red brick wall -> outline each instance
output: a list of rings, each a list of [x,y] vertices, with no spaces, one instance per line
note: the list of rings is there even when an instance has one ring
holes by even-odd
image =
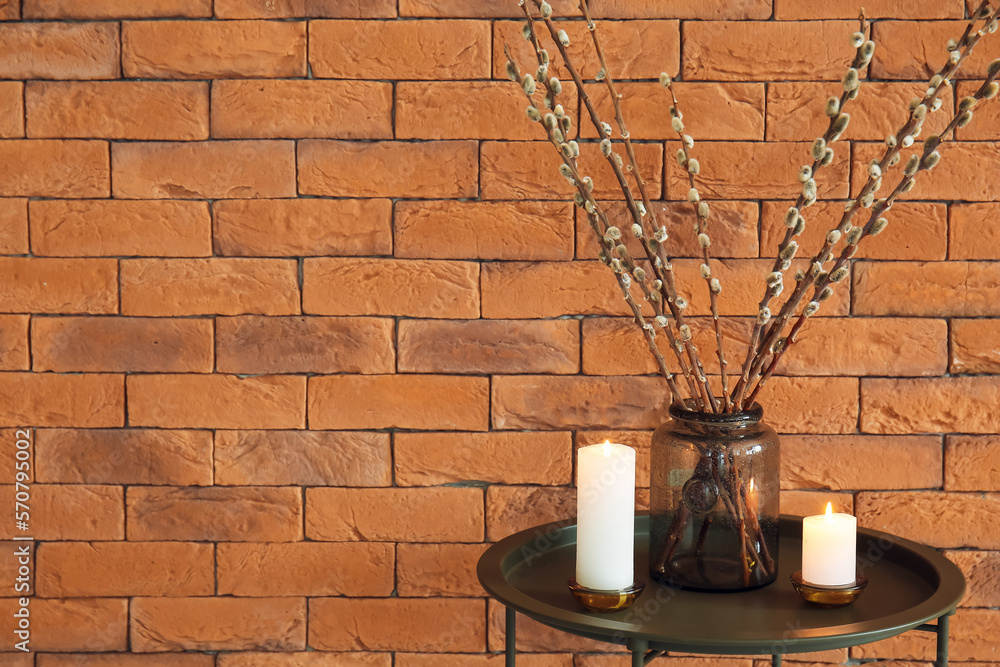
[[[0,0],[0,428],[0,535],[12,539],[15,428],[34,429],[31,533],[36,539],[31,655],[4,654],[0,664],[46,667],[485,666],[502,646],[502,614],[475,583],[474,564],[487,543],[523,528],[573,513],[573,448],[608,437],[638,445],[644,461],[649,431],[663,418],[664,391],[587,234],[514,85],[503,79],[502,44],[523,52],[515,0],[43,0]],[[873,243],[763,397],[767,419],[783,433],[783,509],[811,513],[829,500],[858,514],[862,522],[943,548],[968,574],[970,591],[953,625],[952,660],[1000,665],[1000,326],[1000,104],[982,109]],[[744,337],[799,166],[822,127],[822,107],[850,59],[857,2],[835,0],[592,0],[603,33],[647,180],[673,226],[677,256],[695,251],[680,202],[687,190],[672,157],[659,71],[673,74],[716,212],[714,237],[727,331]],[[867,1],[878,50],[836,161],[819,179],[822,195],[845,198],[883,136],[902,122],[907,101],[943,61],[945,39],[960,34],[964,0]],[[625,664],[620,657],[572,654],[606,648],[524,624],[526,667],[600,667]],[[823,665],[861,658],[931,659],[930,637],[910,634],[896,641],[805,657]],[[812,208],[805,249],[815,248],[840,204]],[[697,314],[707,313],[692,259],[676,263]],[[16,567],[11,540],[0,550],[1,596],[11,596]],[[0,598],[0,649],[11,651],[14,597]],[[994,36],[963,69],[974,78],[1000,50]],[[751,658],[675,659],[664,664],[750,666]],[[615,196],[601,166],[598,192]],[[567,105],[585,139],[596,136]],[[595,164],[594,145],[583,145],[584,163]]]

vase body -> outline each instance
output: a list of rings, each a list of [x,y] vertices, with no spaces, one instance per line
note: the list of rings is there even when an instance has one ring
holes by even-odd
[[[763,411],[757,403],[745,411],[728,414],[703,413],[675,404],[670,407],[671,420],[656,429],[651,441],[650,575],[667,585],[698,590],[732,591],[759,587],[774,581],[777,574],[779,497],[779,443],[777,433],[762,421]]]

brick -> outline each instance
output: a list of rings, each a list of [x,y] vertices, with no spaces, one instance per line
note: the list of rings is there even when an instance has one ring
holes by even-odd
[[[944,553],[953,562],[961,568],[966,579],[967,585],[966,595],[960,604],[964,607],[995,607],[1000,606],[1000,552],[994,551],[963,551],[951,550]]]
[[[385,82],[304,80],[300,81],[236,80],[221,80],[214,83],[212,89],[212,136],[223,138],[286,138],[313,137],[351,139],[392,139],[393,86]]]
[[[480,489],[468,488],[350,489],[338,488],[308,488],[305,493],[306,499],[305,535],[312,540],[343,542],[375,542],[379,541],[400,542],[480,542],[483,536],[484,524],[483,493]]]
[[[25,136],[24,91],[24,83],[20,82],[8,81],[10,82],[0,82],[0,138],[17,138]]]
[[[34,371],[77,372],[183,372],[210,373],[213,368],[213,339],[212,322],[208,319],[181,319],[109,317],[34,317],[32,323],[32,357]]]
[[[657,79],[663,70],[676,77],[680,67],[680,22],[675,20],[633,20],[620,22],[596,21],[597,31],[607,63],[608,71],[615,80],[640,79]],[[537,64],[535,55],[529,43],[522,38],[521,31],[524,21],[494,22],[493,55],[493,76],[497,79],[506,79],[505,69],[507,61],[503,49],[505,44],[509,45],[513,56],[523,72],[534,72]],[[593,78],[601,67],[585,22],[572,21],[559,24],[569,35],[570,45],[567,50],[574,65],[584,80]],[[572,80],[547,28],[536,24],[536,33],[542,46],[551,54],[550,74],[567,81]],[[642,53],[651,43],[656,45],[657,54],[656,58],[643,58]],[[575,6],[569,14],[575,17],[581,16],[579,11]],[[661,87],[656,96],[668,95]],[[608,114],[607,121],[612,122],[613,114]]]
[[[16,20],[21,18],[21,4],[20,0],[0,0],[0,20]],[[33,665],[33,659],[28,663]]]
[[[315,649],[348,651],[367,650],[387,650],[429,652],[481,652],[486,648],[485,605],[482,600],[454,599],[360,599],[323,598],[311,600],[309,612],[309,646]]]
[[[949,21],[878,21],[873,28],[873,39],[879,45],[870,68],[872,76],[881,79],[929,79],[947,61],[947,53],[944,47],[948,39],[961,37],[968,21],[964,20]],[[963,63],[956,76],[961,79],[985,79],[987,64],[1000,56],[1000,45],[995,40],[985,39]]]
[[[474,141],[449,141],[414,143],[390,142],[356,142],[325,140],[303,140],[298,143],[299,190],[301,194],[340,197],[448,198],[477,196],[478,190],[477,171],[478,147]]]
[[[37,595],[45,597],[185,596],[212,595],[215,591],[214,562],[214,547],[209,544],[180,543],[78,542],[54,542],[41,545],[37,554]]]
[[[30,648],[33,654],[37,652],[61,652],[84,651],[91,652],[128,650],[128,600],[111,598],[97,599],[90,598],[52,599],[32,598],[30,604]],[[0,626],[0,632],[7,637],[15,637],[14,631],[18,626],[14,613],[18,606],[15,598],[0,600],[0,614],[4,619]]]
[[[858,259],[876,259],[930,261],[944,260],[948,247],[948,218],[946,206],[938,203],[902,202],[894,205],[887,218],[891,222],[882,233],[875,237],[867,236],[858,246]],[[822,246],[827,233],[839,224],[843,214],[843,206],[837,202],[819,202],[806,211],[807,226],[805,231],[795,239],[800,245],[799,257],[814,256]],[[766,254],[773,257],[787,229],[784,223],[784,215],[793,202],[764,202],[761,229],[761,246]],[[868,223],[869,215],[856,213],[851,224],[862,225]],[[713,234],[713,251],[716,244]],[[836,251],[843,249],[841,244]]]
[[[527,201],[499,202],[465,201],[400,201],[395,204],[394,230],[394,256],[405,258],[516,260],[567,260],[573,257],[573,209],[570,203]]]
[[[393,654],[384,652],[328,652],[307,651],[303,652],[252,652],[222,653],[218,655],[218,667],[391,667]]]
[[[441,373],[537,373],[570,374],[578,372],[580,341],[579,326],[575,321],[563,320],[401,320],[399,324],[398,344],[399,354],[398,370],[402,372]]]
[[[922,492],[863,492],[858,494],[856,508],[859,524],[894,534],[938,548],[976,547],[982,549],[996,549],[1000,543],[1000,519],[997,511],[1000,506],[1000,494],[968,494],[926,491]]]
[[[631,311],[625,303],[614,277],[607,268],[597,261],[568,263],[556,262],[535,262],[531,263],[511,262],[484,264],[481,284],[483,317],[498,319],[543,318],[571,315],[623,315]],[[558,286],[556,290],[538,289],[548,285]]]
[[[305,427],[306,381],[305,377],[268,375],[244,377],[229,375],[162,374],[158,375],[133,375],[128,377],[129,417],[130,425],[166,428],[249,428],[276,429]]]
[[[92,0],[85,2],[74,0],[24,0],[23,18],[46,19],[109,19],[132,18],[173,18],[177,17],[196,18],[210,18],[212,14],[212,0],[159,0],[155,2],[135,3],[130,0]]]
[[[693,0],[653,0],[639,3],[632,0],[595,0],[592,9],[595,15],[611,18],[671,18],[694,19],[768,19],[771,15],[771,3],[766,0]]]
[[[611,650],[612,648],[608,643],[584,638],[554,629],[529,617],[518,614],[516,622],[516,646],[519,653],[556,651],[565,652],[587,653]],[[503,651],[505,646],[505,609],[498,601],[490,599],[488,603],[487,627],[489,647],[491,651]]]
[[[29,542],[11,541],[2,542],[2,551],[0,551],[0,574],[10,583],[4,593],[3,597],[35,596],[35,581],[37,545]],[[23,562],[25,553],[27,553],[27,560]],[[27,667],[33,667],[33,663],[28,663]],[[22,587],[26,584],[27,588]]]
[[[123,540],[125,535],[125,513],[123,489],[118,486],[90,485],[46,485],[34,484],[30,490],[30,534],[34,539],[47,541],[52,540]],[[14,506],[15,486],[2,486],[0,490],[4,500],[10,507]],[[17,534],[12,527],[0,531],[0,539],[10,539]]]
[[[558,521],[568,525],[575,523],[576,517],[576,491],[573,487],[491,486],[487,489],[486,501],[487,541],[497,541],[514,533],[526,530],[552,522]],[[544,543],[545,531],[538,531],[540,539],[539,545]]]
[[[797,142],[752,143],[748,142],[704,142],[696,145],[692,153],[701,163],[703,174],[710,174],[711,182],[704,178],[697,182],[702,198],[743,199],[748,191],[753,192],[755,197],[788,200],[790,205],[802,190],[796,176],[801,165],[811,161],[810,144]],[[844,147],[833,146],[836,154],[834,161],[817,174],[817,185],[820,198],[845,198],[848,194],[848,181],[850,170],[849,151]],[[686,168],[680,167],[674,159],[666,161],[666,188],[670,199],[686,199],[690,187]]]
[[[783,435],[781,439],[781,458],[782,488],[794,489],[869,490],[940,488],[942,483],[943,452],[940,438],[935,436],[861,436],[853,435],[831,436],[801,436]],[[898,461],[907,460],[907,466],[899,466]],[[866,462],[863,467],[857,464],[860,459]]]
[[[195,140],[208,138],[209,104],[209,88],[206,82],[165,82],[110,81],[106,82],[28,82],[26,91],[27,135],[33,138],[59,138],[64,137],[155,140]]]
[[[670,396],[664,381],[661,377],[602,377],[598,378],[526,376],[494,376],[492,387],[492,425],[494,429],[535,430],[558,430],[600,428],[644,429],[655,428],[666,420]]]
[[[950,658],[953,664],[959,661],[968,667],[987,667],[996,660],[996,645],[992,639],[1000,627],[1000,617],[995,610],[961,608],[951,621],[950,630],[951,639],[949,649]],[[851,648],[852,658],[891,658],[927,661],[919,663],[892,662],[883,664],[905,667],[922,667],[934,660],[936,651],[934,634],[920,632],[909,632],[890,639]],[[987,662],[965,663],[969,660],[982,660]]]
[[[997,126],[1000,122],[1000,111],[995,104],[985,104],[981,102],[975,107],[974,123],[965,128],[956,130],[956,139],[963,141],[995,141],[1000,140],[1000,131]],[[956,99],[961,99],[968,95],[973,95],[981,85],[981,81],[959,81],[955,87]]]
[[[685,124],[684,132],[699,140],[763,140],[765,131],[765,84],[753,83],[691,83],[679,82],[674,86]],[[632,140],[658,140],[669,139],[668,151],[671,156],[679,146],[676,135],[671,126],[671,116],[663,110],[671,105],[670,95],[658,82],[644,83],[624,83],[615,85],[622,98],[620,104]],[[611,122],[614,112],[606,85],[590,83],[586,88],[601,117]],[[581,119],[583,137],[594,138],[599,135],[589,120]],[[624,154],[624,149],[620,146],[618,150]]]
[[[118,275],[117,262],[112,259],[65,259],[22,257],[0,258],[0,271],[7,277],[4,293],[0,295],[0,312],[66,313],[112,314],[118,310]]]
[[[901,6],[890,0],[875,0],[865,4],[865,16],[869,19],[881,18],[892,19],[929,19],[960,18],[964,16],[963,0],[922,0]],[[780,20],[793,19],[807,20],[824,19],[852,19],[858,16],[858,6],[848,0],[835,0],[813,8],[808,9],[792,0],[775,0],[775,18]]]
[[[220,431],[215,434],[215,484],[222,485],[377,486],[389,486],[392,482],[392,456],[389,434],[383,433],[336,431]]]
[[[812,319],[803,327],[801,338],[785,356],[777,372],[790,375],[818,375],[937,376],[945,373],[948,359],[947,324],[944,320],[917,318],[838,318],[834,319]]]
[[[759,394],[758,401],[765,409],[764,420],[780,433],[806,433],[833,434],[857,432],[859,409],[859,382],[857,378],[847,377],[773,377]],[[803,400],[807,397],[822,397],[822,400]]]
[[[385,199],[264,199],[260,200],[224,200],[213,203],[215,243],[218,254],[241,256],[300,256],[391,255],[393,251],[392,228],[392,203]]]
[[[0,141],[0,197],[40,197],[63,198],[108,197],[110,193],[110,175],[108,145],[105,141],[59,140],[43,140],[28,139]]]
[[[1000,400],[1000,382],[991,377],[955,377],[927,379],[865,379],[862,384],[862,398],[864,406],[861,424],[863,431],[874,433],[901,433],[938,432],[993,433],[996,425],[991,406]]]
[[[401,17],[466,18],[514,18],[523,16],[521,9],[516,5],[511,5],[503,0],[487,0],[473,4],[468,3],[463,0],[402,0],[399,4],[399,12]],[[555,0],[551,4],[556,15],[576,14],[578,10],[576,4],[569,0]]]
[[[252,599],[226,598],[151,598],[137,598],[132,601],[130,631],[132,649],[137,652],[192,650],[205,651],[230,650],[301,650],[305,648],[306,623],[306,603],[303,598],[287,597]]]
[[[367,22],[344,20],[340,21],[311,21],[309,29],[309,62],[313,75],[319,78],[355,79],[432,80],[488,78],[490,69],[490,24],[485,21],[413,21]]]
[[[212,437],[210,432],[149,429],[39,429],[35,434],[37,480],[41,482],[65,484],[139,484],[143,485],[168,484],[183,486],[212,484]]]
[[[394,548],[392,544],[376,543],[330,543],[300,542],[283,544],[220,544],[218,548],[218,591],[220,595],[259,597],[276,596],[343,596],[362,597],[387,596],[394,590]]]
[[[477,562],[487,547],[481,544],[400,544],[397,548],[397,589],[401,597],[474,597],[483,595],[483,590],[478,581],[476,573]]]
[[[316,429],[371,429],[394,428],[425,430],[447,430],[484,431],[488,429],[489,395],[487,378],[438,375],[330,375],[309,378],[309,426]]]
[[[141,541],[168,540],[172,541],[281,542],[302,540],[303,508],[301,489],[293,487],[242,487],[236,488],[210,487],[200,488],[194,487],[130,486],[126,498],[128,517],[127,539]]]
[[[928,317],[941,316],[960,316],[971,317],[1000,315],[1000,265],[988,262],[949,261],[920,263],[900,262],[889,263],[859,262],[854,265],[854,313],[861,315],[908,315]]]
[[[7,406],[0,414],[0,426],[21,427],[29,423],[32,427],[69,426],[85,428],[120,427],[124,425],[124,387],[121,375],[102,374],[66,375],[25,373],[0,373],[0,405]]]
[[[957,203],[950,206],[950,231],[948,243],[949,259],[986,260],[1000,259],[1000,232],[990,222],[1000,214],[1000,204],[990,203],[967,204]]]
[[[112,150],[112,169],[114,177],[114,197],[125,199],[233,199],[286,197],[295,195],[295,147],[292,141],[215,141],[199,142],[116,143]]]
[[[854,513],[854,498],[851,493],[824,491],[802,490],[785,490],[780,493],[780,510],[782,514],[789,514],[795,516],[809,516],[824,513],[827,504],[832,502],[833,512]]]
[[[122,314],[140,316],[240,315],[245,314],[291,315],[299,313],[299,296],[296,261],[292,260],[274,259],[208,258],[204,259],[129,259],[121,261]]]
[[[262,21],[172,21],[138,22],[126,21],[122,25],[122,60],[125,77],[133,78],[189,79],[271,77],[301,77],[306,75],[306,22]]]
[[[710,207],[711,256],[718,258],[724,257],[757,258],[759,254],[758,233],[759,206],[753,202],[731,201],[712,201]],[[651,210],[656,226],[665,226],[670,237],[666,247],[670,257],[701,257],[702,253],[696,234],[691,230],[695,212],[688,202],[651,201]],[[597,257],[599,246],[594,232],[585,213],[581,211],[577,213],[576,235],[577,258],[588,259]],[[634,222],[624,202],[600,202],[607,214],[610,222],[621,229],[629,229]],[[643,251],[639,241],[630,234],[625,234],[622,239],[633,255],[643,256]]]
[[[565,200],[570,198],[572,189],[559,174],[560,155],[551,144],[544,142],[484,142],[481,147],[481,195],[483,199],[554,199]],[[600,198],[623,198],[611,167],[601,155],[598,146],[593,143],[580,144],[581,155],[579,162],[581,173],[591,175],[595,184],[594,196]],[[660,198],[662,190],[663,149],[661,144],[635,144],[637,164],[646,182],[647,194],[652,199]]]
[[[396,139],[462,139],[521,140],[544,139],[546,135],[541,125],[529,121],[524,113],[527,105],[522,88],[509,81],[465,81],[459,82],[440,81],[436,82],[401,82],[396,85]],[[563,84],[563,92],[559,98],[571,119],[577,118],[576,87],[572,82]],[[567,136],[574,138],[577,132],[574,127]]]
[[[245,316],[230,318],[216,318],[217,371],[227,373],[251,374],[274,373],[392,373],[395,369],[394,332],[393,320],[385,318],[264,317]]]
[[[376,315],[439,318],[474,318],[480,315],[479,286],[479,265],[471,262],[425,260],[367,259],[359,261],[345,258],[307,258],[304,262],[303,311],[310,314],[348,316],[369,316]]]
[[[757,81],[792,80],[840,80],[851,61],[853,53],[847,38],[857,27],[857,21],[813,21],[794,23],[756,22],[723,22],[703,21],[685,25],[685,54],[683,76],[685,80]],[[765,59],[761,54],[761,44],[770,45]]]
[[[396,2],[392,0],[276,0],[217,0],[215,4],[215,14],[217,18],[228,19],[267,19],[307,17],[312,18],[396,18]]]
[[[943,163],[930,172],[922,171],[916,177],[915,196],[922,199],[945,200],[990,201],[996,197],[995,187],[990,175],[1000,168],[1000,142],[978,142],[956,143],[950,141],[941,148]],[[883,156],[884,145],[855,143],[853,148],[854,166],[852,173],[852,191],[855,195],[863,183],[862,175],[868,162],[874,158]],[[901,154],[905,160],[917,151],[903,150]]]
[[[208,654],[160,654],[156,655],[146,654],[119,653],[115,654],[43,654],[38,657],[38,667],[136,667],[140,666],[151,667],[213,667],[215,663],[215,656]]]
[[[190,201],[36,200],[29,203],[31,230],[32,252],[36,255],[71,256],[166,256],[181,257],[208,256],[212,254],[212,224],[207,203]]]
[[[951,373],[979,373],[1000,374],[1000,323],[996,319],[952,319],[951,324],[951,335],[950,339],[951,361],[949,368]]]
[[[991,435],[981,436],[959,435],[950,435],[946,437],[944,475],[944,488],[948,491],[993,491],[1000,490],[1000,437]]]
[[[429,486],[474,481],[513,484],[559,485],[572,482],[573,455],[571,433],[508,433],[499,432],[478,434],[460,433],[396,433],[394,444],[396,484],[403,486]]]
[[[840,84],[813,82],[773,82],[768,86],[767,139],[774,141],[811,141],[828,130],[830,118],[824,113],[825,101],[829,96],[838,96],[843,92]],[[926,82],[898,82],[864,81],[857,99],[848,103],[843,110],[851,115],[851,121],[841,140],[883,141],[889,134],[895,135],[906,120],[909,101],[916,96],[923,97],[927,87]],[[925,134],[940,133],[948,123],[954,112],[954,103],[950,93],[941,96],[943,104],[939,111],[928,115],[924,127]]]
[[[25,371],[30,370],[28,327],[29,315],[0,315],[0,370],[7,371]]]
[[[0,58],[0,77],[16,79],[111,79],[120,77],[118,36],[119,32],[118,23],[36,23],[0,24],[0,41],[6,46]]]
[[[27,476],[27,480],[22,477],[21,482],[31,482],[35,480],[34,463],[30,462],[26,470],[23,462],[18,462],[16,458],[19,442],[27,441],[29,451],[33,456],[33,444],[38,429],[26,428],[11,428],[9,429],[0,429],[0,465],[6,466],[6,469],[12,471],[10,479],[16,481],[16,475],[13,471],[18,470],[18,463]]]
[[[401,667],[499,667],[503,664],[505,656],[499,653],[479,654],[421,654],[396,652],[396,666]],[[563,653],[561,654],[521,654],[517,655],[518,663],[524,667],[573,667],[573,655]]]
[[[28,203],[26,199],[20,198],[2,198],[0,202],[0,254],[7,255],[28,254],[28,217],[27,213]]]

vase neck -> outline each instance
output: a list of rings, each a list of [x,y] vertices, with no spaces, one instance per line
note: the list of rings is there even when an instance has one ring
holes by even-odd
[[[679,403],[673,403],[669,409],[669,414],[673,419],[701,426],[708,426],[726,429],[746,427],[759,423],[763,417],[763,408],[756,402],[745,410],[729,413],[718,413],[706,412],[693,409]]]

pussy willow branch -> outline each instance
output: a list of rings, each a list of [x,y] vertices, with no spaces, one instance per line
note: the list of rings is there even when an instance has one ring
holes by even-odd
[[[659,301],[665,301],[680,334],[680,345],[673,345],[677,357],[686,378],[697,372],[697,389],[691,393],[698,402],[713,406],[715,412],[718,408],[690,335],[690,328],[685,324],[682,312],[676,301],[676,288],[671,265],[664,253],[662,244],[656,244],[661,253],[656,257],[650,248],[650,242],[643,231],[641,238],[644,252],[660,284],[659,298],[650,300],[655,310]],[[600,136],[604,136],[603,123],[584,88],[583,80],[560,38],[559,31],[551,18],[542,16],[543,20],[568,70],[577,86],[582,101],[587,109],[591,121]],[[616,154],[610,153],[606,156],[626,199],[627,206],[635,224],[642,230],[642,214],[633,196]],[[686,351],[691,363],[691,370],[686,370],[681,349]],[[543,0],[533,0],[537,8],[541,8]]]
[[[872,230],[878,222],[881,213],[889,209],[900,194],[909,191],[915,181],[915,175],[921,171],[928,171],[934,167],[941,156],[935,151],[946,139],[948,134],[952,134],[966,115],[971,112],[971,107],[957,112],[940,135],[930,138],[926,141],[921,156],[914,154],[911,160],[916,158],[917,170],[912,173],[905,173],[897,185],[886,199],[883,207],[873,208],[868,221],[863,227],[858,242],[872,235]],[[853,258],[857,250],[857,243],[845,246],[830,272],[823,276],[817,276],[810,306],[816,304],[815,309],[819,308],[819,296],[833,284],[833,276]],[[795,337],[809,316],[803,311],[794,324],[784,346],[774,354],[770,364],[748,399],[752,401],[765,383],[770,378],[785,352],[795,341]],[[977,103],[984,99],[991,84],[1000,77],[1000,61],[997,61],[996,66],[975,94],[971,96]],[[994,13],[994,18],[1000,17],[1000,8]]]
[[[694,210],[695,222],[694,226],[702,252],[703,267],[699,271],[706,283],[706,287],[709,293],[711,314],[716,337],[717,353],[720,365],[721,391],[724,401],[723,411],[730,412],[732,405],[728,387],[727,363],[724,352],[724,342],[720,322],[717,297],[722,288],[717,278],[713,280],[711,275],[709,245],[707,228],[710,211],[707,202],[701,202],[697,189],[688,144],[694,142],[683,133],[682,114],[669,76],[664,74],[662,77],[671,98],[672,127],[678,122],[676,131],[681,145],[680,151],[684,158],[682,167],[686,170],[690,188],[688,198]]]
[[[659,226],[645,186],[620,104],[621,96],[617,91],[613,77],[610,73],[595,23],[590,14],[587,0],[580,0],[579,6],[586,21],[599,62],[601,77],[605,84],[613,107],[616,120],[628,160],[628,168],[636,182],[641,201],[649,219],[649,223],[655,231]],[[719,411],[718,404],[707,383],[704,371],[692,339],[688,347],[696,353],[691,356],[692,364],[698,369],[698,379],[705,389],[702,393],[702,400],[707,398],[714,411]],[[676,298],[676,288],[672,289],[668,280],[661,274],[673,270],[661,244],[658,249],[657,255],[660,259],[663,271],[657,271],[656,275],[667,287],[665,295],[668,303],[672,303]],[[649,231],[640,223],[643,235]],[[647,245],[645,238],[640,237],[642,244]],[[603,125],[597,132],[602,133]],[[684,323],[680,321],[678,326]]]
[[[740,410],[745,403],[744,397],[754,375],[762,363],[761,355],[766,354],[766,346],[758,346],[767,321],[759,315],[753,328],[745,359],[741,368],[741,376],[734,390],[734,404]],[[800,215],[806,205],[805,187],[799,195],[793,208],[796,210],[795,219],[789,225],[786,221],[787,230],[779,245],[771,272],[783,277],[784,268],[788,266],[797,249],[797,245],[791,246],[793,237],[804,232],[804,217]],[[852,92],[845,89],[839,98],[836,113],[828,114],[830,118],[827,129],[822,136],[824,146],[832,145],[841,133],[836,131],[835,127],[844,113],[843,109],[852,98]],[[783,287],[783,278],[774,285],[767,285],[764,294],[758,306],[758,313],[767,313],[771,299],[779,295]],[[864,66],[862,51],[866,47],[864,42],[857,46],[850,68],[858,70]],[[815,178],[816,174],[825,163],[825,156],[814,157],[807,178]],[[860,33],[865,36],[869,25],[862,14],[860,18]]]
[[[858,194],[846,208],[835,234],[828,234],[823,246],[813,260],[813,265],[819,262],[819,269],[813,268],[811,275],[797,276],[795,289],[782,306],[779,314],[771,323],[761,344],[756,351],[748,385],[759,381],[764,373],[764,366],[771,354],[779,351],[791,338],[780,339],[781,334],[791,317],[797,310],[805,293],[825,264],[832,259],[831,249],[839,237],[845,235],[850,227],[850,222],[858,210],[869,207],[882,208],[884,201],[874,202],[874,194],[881,186],[882,174],[897,162],[900,148],[911,144],[924,120],[916,108],[923,104],[923,112],[936,110],[935,100],[957,70],[970,50],[983,35],[977,35],[970,40],[970,36],[983,11],[988,7],[988,2],[984,0],[973,16],[953,52],[960,52],[958,58],[949,61],[932,80],[932,84],[923,98],[913,103],[909,118],[897,134],[887,140],[887,148],[881,161],[877,161],[878,172],[870,167],[868,177]]]
[[[559,152],[565,165],[570,169],[572,181],[582,199],[589,205],[588,218],[608,258],[617,250],[615,244],[608,239],[605,232],[610,226],[606,215],[592,195],[586,180],[580,175],[575,156],[571,157],[564,152],[555,134],[556,128],[550,128],[543,125],[550,141]],[[624,297],[633,313],[634,319],[641,329],[660,372],[666,380],[674,400],[681,400],[681,395],[661,353],[655,343],[653,326],[645,321],[642,315],[640,306],[634,301],[630,291],[631,279],[628,274],[615,270],[615,276]],[[523,82],[525,78],[506,45],[505,54],[517,80]],[[535,105],[532,95],[522,86],[522,90],[525,94],[531,108],[541,117],[542,111]],[[634,264],[629,257],[624,256],[617,261],[625,262],[627,271],[631,272],[635,270]],[[644,291],[648,299],[649,293],[642,281],[638,280]],[[554,103],[554,97],[549,98],[550,103]],[[555,91],[548,90],[551,96]]]

